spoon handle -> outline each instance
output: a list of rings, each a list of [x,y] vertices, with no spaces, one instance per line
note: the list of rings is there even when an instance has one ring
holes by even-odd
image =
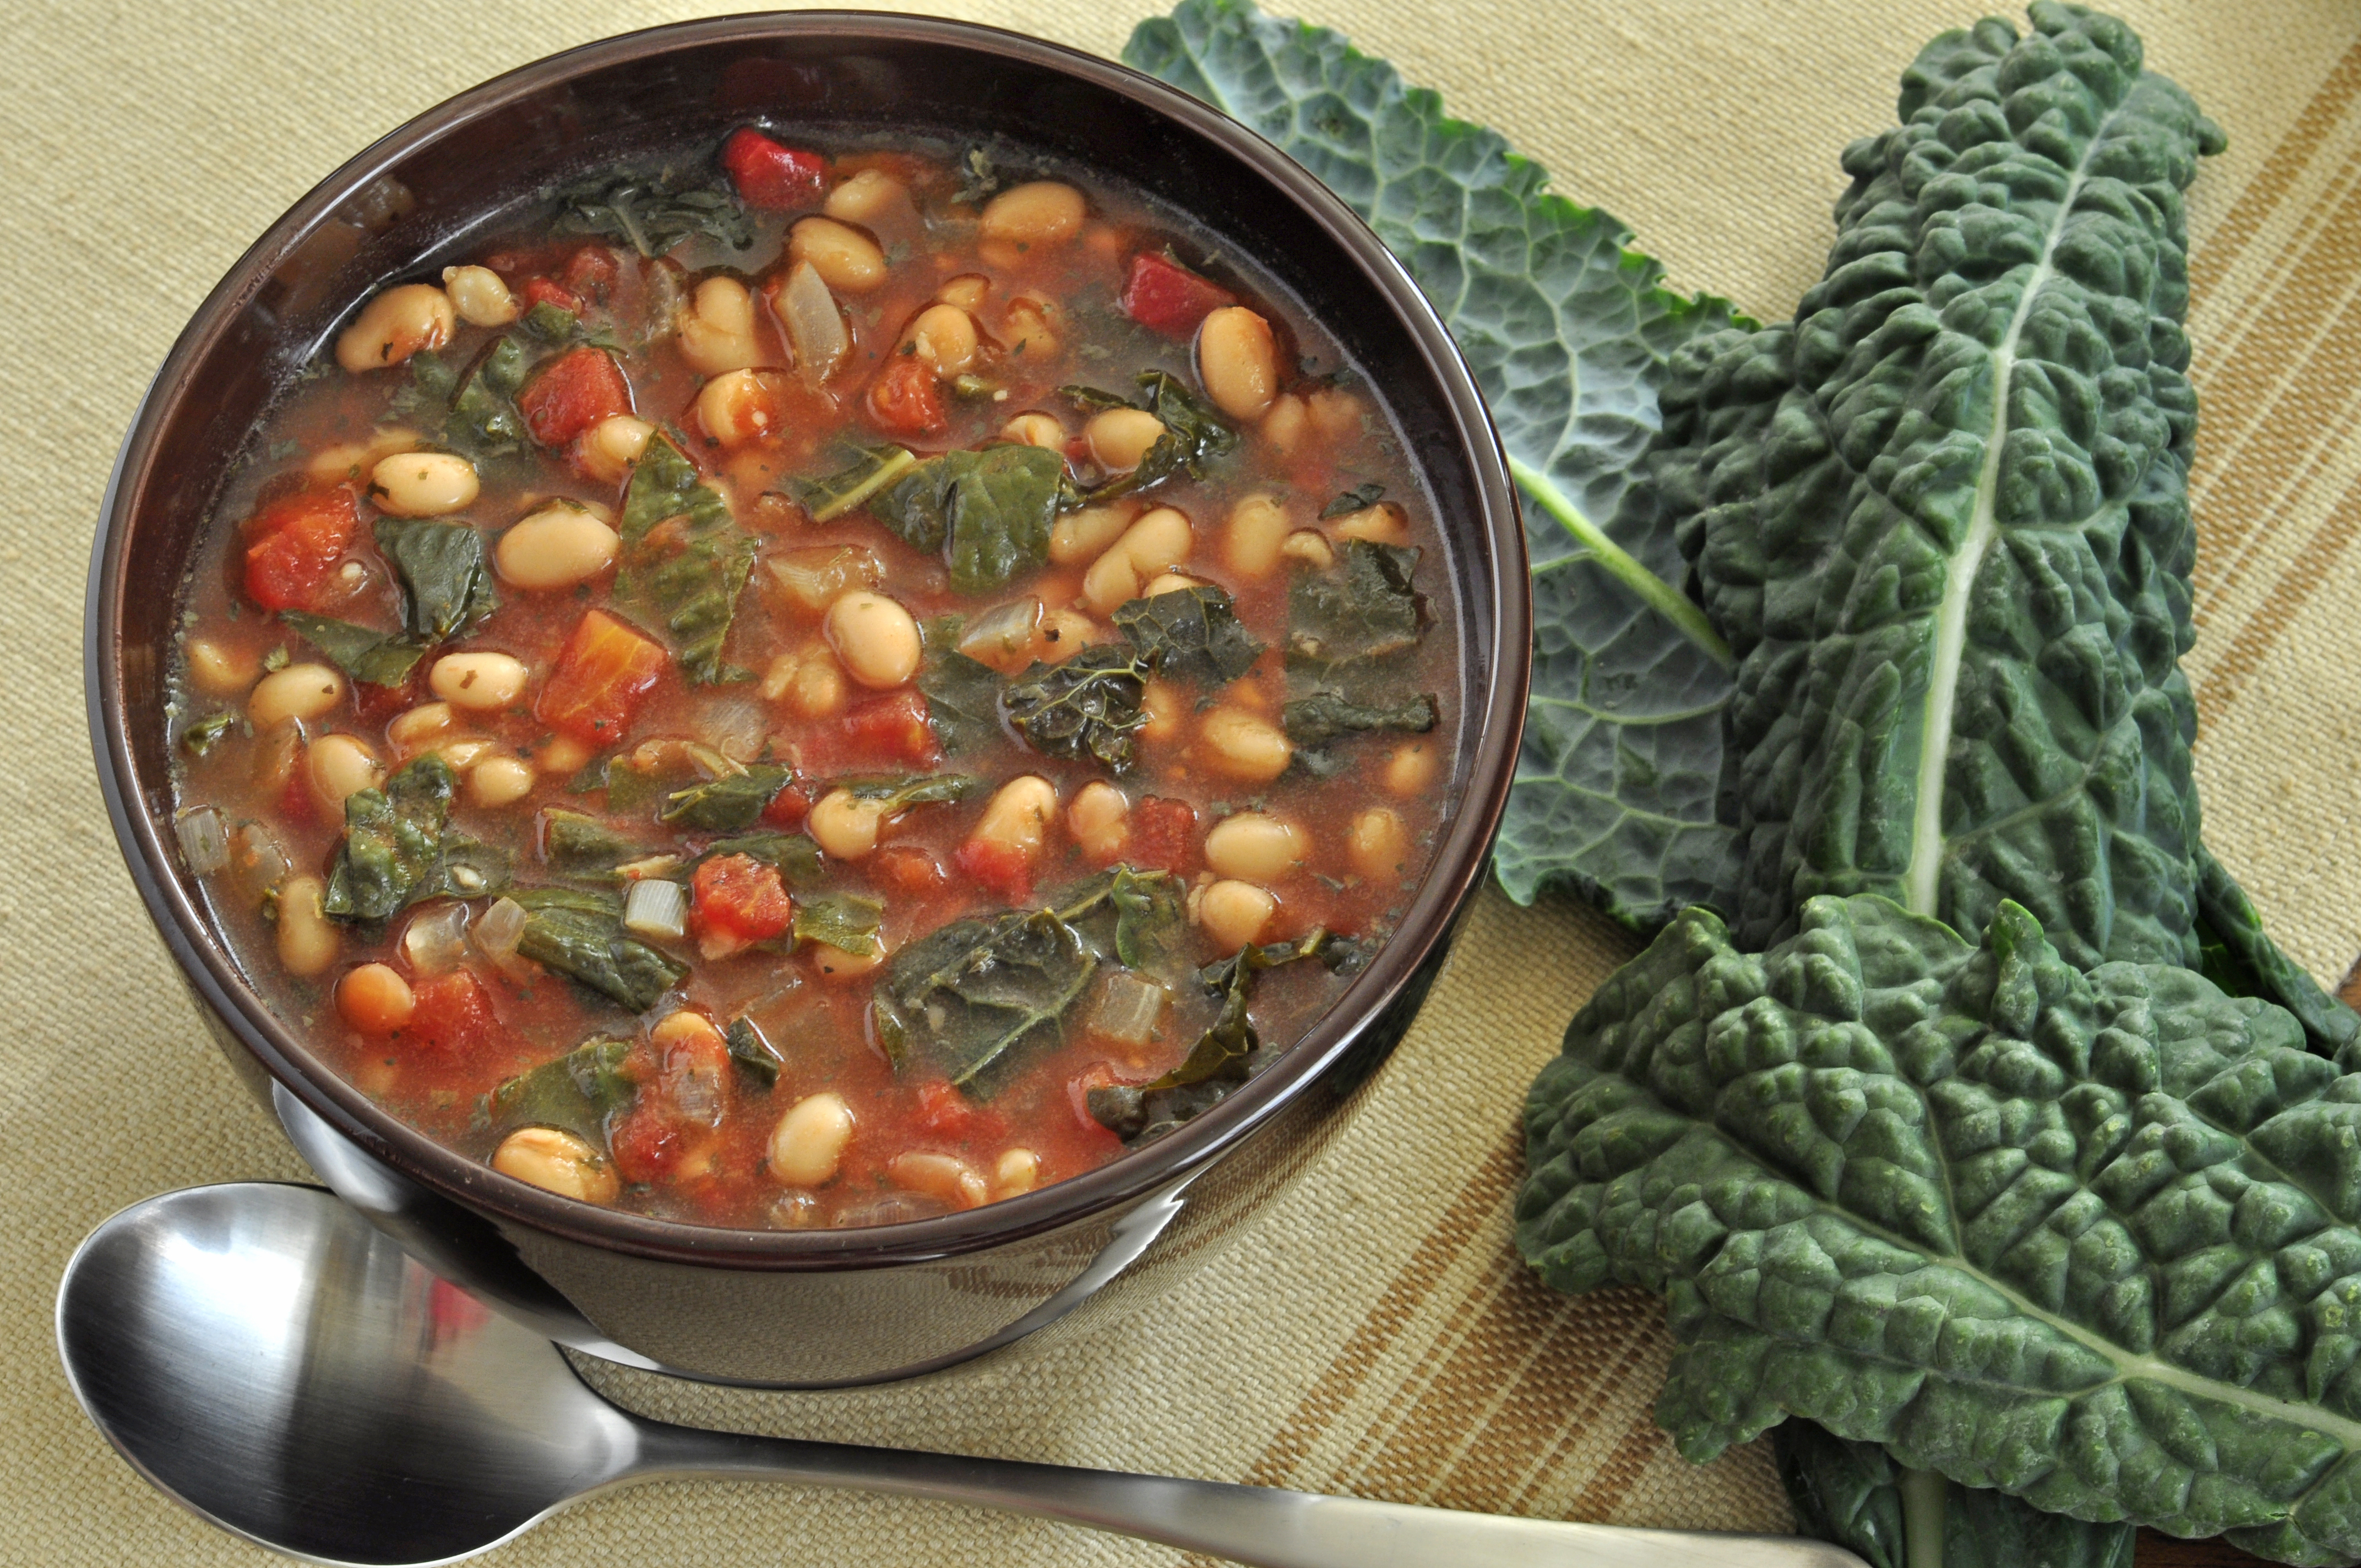
[[[765,1478],[846,1487],[998,1508],[1148,1540],[1265,1568],[1863,1568],[1859,1558],[1833,1545],[1806,1538],[1658,1530],[1495,1516],[1252,1486],[1014,1461],[714,1432],[648,1423],[636,1474],[645,1477]]]

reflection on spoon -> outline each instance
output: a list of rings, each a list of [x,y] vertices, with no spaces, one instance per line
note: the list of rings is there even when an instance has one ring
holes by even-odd
[[[646,1420],[615,1407],[582,1382],[554,1345],[431,1274],[333,1196],[307,1187],[243,1182],[183,1190],[134,1204],[93,1231],[66,1268],[57,1310],[60,1351],[73,1392],[102,1431],[148,1480],[214,1523],[280,1552],[332,1563],[424,1565],[486,1551],[569,1503],[611,1486],[662,1477],[763,1478],[839,1486],[997,1508],[1144,1538],[1270,1568],[1519,1568],[1578,1563],[1589,1568],[1861,1568],[1851,1553],[1806,1539],[1641,1530],[1502,1518],[1182,1479],[699,1431]]]

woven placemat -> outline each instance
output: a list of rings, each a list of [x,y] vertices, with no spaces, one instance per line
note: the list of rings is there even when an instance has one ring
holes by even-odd
[[[121,868],[93,784],[81,708],[79,630],[84,564],[105,471],[141,389],[187,314],[252,236],[316,179],[383,130],[484,76],[562,47],[696,10],[593,1],[333,6],[250,1],[205,7],[64,5],[15,13],[0,59],[0,150],[11,295],[0,352],[0,1328],[17,1348],[0,1372],[0,1561],[54,1564],[269,1562],[160,1500],[110,1452],[71,1404],[49,1343],[58,1270],[86,1230],[126,1201],[192,1182],[306,1174],[203,1036]],[[1565,1299],[1535,1286],[1505,1246],[1520,1095],[1576,1005],[1632,948],[1628,938],[1563,900],[1524,912],[1487,892],[1417,1027],[1300,1183],[1164,1298],[927,1383],[826,1396],[739,1395],[594,1368],[609,1393],[673,1419],[1640,1524],[1783,1530],[1789,1515],[1759,1447],[1699,1470],[1678,1461],[1648,1414],[1668,1345],[1655,1301],[1626,1291]],[[2210,837],[2300,959],[2334,983],[2361,948],[2361,14],[2346,0],[2124,3],[2156,66],[2187,84],[2233,138],[2193,191],[2195,376],[2205,402],[2197,470],[2200,760]],[[1924,38],[1978,14],[1953,0],[1529,1],[1334,0],[1316,13],[1548,166],[1565,192],[1619,213],[1684,287],[1710,287],[1765,318],[1784,315],[1821,267],[1842,145],[1891,121],[1895,78]],[[782,1488],[711,1485],[655,1487],[585,1506],[497,1554],[503,1563],[1173,1563],[1173,1552],[962,1509]],[[940,7],[1112,54],[1145,10],[1079,0]]]

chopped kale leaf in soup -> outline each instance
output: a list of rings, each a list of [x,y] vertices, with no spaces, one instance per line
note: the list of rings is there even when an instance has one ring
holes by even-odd
[[[962,148],[826,144],[744,128],[687,176],[614,170],[544,201],[529,223],[367,300],[258,433],[186,590],[175,751],[183,844],[249,977],[342,1073],[396,1115],[498,1170],[571,1197],[696,1223],[792,1227],[864,1224],[968,1208],[1082,1173],[1184,1123],[1284,1054],[1388,934],[1431,854],[1459,682],[1440,539],[1381,407],[1283,292],[1135,194],[1064,170],[980,185]]]

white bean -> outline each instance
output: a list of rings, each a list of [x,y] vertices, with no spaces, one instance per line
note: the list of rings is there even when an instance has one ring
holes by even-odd
[[[1043,181],[1016,185],[997,194],[983,208],[979,227],[983,238],[1026,246],[1063,242],[1078,232],[1086,214],[1086,202],[1081,192],[1061,182]]]
[[[917,673],[924,649],[917,624],[908,610],[890,598],[862,588],[843,594],[831,604],[823,621],[823,633],[853,680],[872,689],[889,689],[906,685]]]
[[[1041,1162],[1035,1151],[1019,1146],[1005,1150],[995,1163],[992,1196],[998,1201],[1033,1190],[1038,1182]]]
[[[324,736],[307,747],[304,761],[305,776],[323,816],[331,822],[342,822],[346,799],[360,791],[377,786],[383,773],[380,765],[371,748],[357,737],[342,733]]]
[[[490,1162],[492,1169],[562,1196],[597,1204],[612,1203],[620,1193],[620,1179],[611,1164],[581,1137],[554,1127],[532,1125],[511,1134],[498,1147]]]
[[[1235,951],[1260,939],[1277,908],[1277,898],[1265,889],[1241,880],[1221,880],[1205,886],[1196,899],[1195,919],[1222,949]]]
[[[1286,507],[1273,496],[1257,492],[1243,498],[1232,510],[1226,521],[1222,540],[1222,557],[1226,565],[1244,576],[1257,577],[1268,574],[1279,563],[1283,543],[1291,529]]]
[[[522,696],[530,674],[523,662],[504,653],[482,652],[447,654],[437,660],[429,674],[429,686],[437,696],[456,708],[482,712],[495,711],[512,707]]]
[[[577,451],[584,469],[594,477],[609,483],[620,483],[642,455],[654,426],[631,415],[617,414],[607,417],[577,437]]]
[[[1403,509],[1390,502],[1382,502],[1334,519],[1330,525],[1334,533],[1339,537],[1399,546],[1410,543],[1408,520]]]
[[[1383,784],[1389,793],[1403,798],[1412,798],[1422,795],[1431,787],[1438,768],[1441,750],[1433,740],[1422,739],[1407,742],[1397,748],[1387,761],[1381,775]]]
[[[1082,786],[1073,798],[1067,814],[1069,831],[1088,858],[1104,864],[1120,860],[1128,843],[1129,804],[1120,790],[1104,781],[1093,780]]]
[[[778,655],[767,668],[761,686],[765,699],[784,703],[802,718],[815,719],[832,716],[845,708],[848,695],[845,673],[832,652],[824,644],[814,644]]]
[[[258,732],[267,731],[286,719],[310,721],[334,709],[345,696],[346,685],[343,675],[331,666],[314,663],[291,664],[262,677],[247,696],[247,716]]]
[[[966,310],[949,303],[938,303],[921,312],[907,328],[903,340],[917,356],[934,367],[939,376],[947,378],[965,374],[974,363],[980,341],[973,320]]]
[[[839,788],[823,796],[812,808],[806,821],[807,832],[831,859],[855,861],[874,851],[885,812],[885,801],[857,797],[850,790]]]
[[[501,536],[493,554],[501,579],[525,590],[544,592],[567,588],[598,576],[612,563],[620,547],[619,534],[595,515],[578,506],[559,502],[544,507],[521,521]]]
[[[470,801],[479,808],[495,809],[515,803],[530,794],[537,778],[534,768],[528,762],[512,755],[484,758],[467,772],[467,784]]]
[[[325,888],[319,877],[306,873],[289,877],[280,884],[277,901],[276,947],[282,966],[290,975],[306,978],[324,973],[335,961],[341,940],[337,927],[328,921],[322,907]]]
[[[1202,759],[1209,769],[1224,776],[1246,782],[1269,782],[1285,772],[1292,759],[1292,744],[1282,731],[1261,718],[1235,707],[1224,706],[1208,714],[1201,724]]]
[[[1235,814],[1218,822],[1207,835],[1203,848],[1207,863],[1218,875],[1267,883],[1278,882],[1297,870],[1310,852],[1310,839],[1298,826],[1268,813],[1249,811]]]
[[[397,716],[387,725],[387,739],[399,753],[406,757],[433,744],[450,729],[455,718],[450,705],[439,701],[417,706]]]
[[[910,1151],[895,1156],[887,1165],[887,1176],[898,1187],[936,1197],[958,1209],[974,1208],[986,1201],[989,1193],[983,1177],[969,1163],[951,1155],[928,1151]]]
[[[695,404],[698,422],[708,436],[723,448],[732,448],[757,440],[780,427],[785,416],[778,400],[758,371],[740,368],[711,378],[701,389]]]
[[[1044,777],[1025,774],[1003,785],[989,801],[981,818],[968,837],[968,843],[988,845],[1014,853],[1028,863],[1038,855],[1049,826],[1056,819],[1059,807],[1055,787]]]
[[[511,291],[497,273],[479,265],[446,267],[442,274],[445,291],[460,319],[478,326],[500,326],[517,320],[521,313]]]
[[[401,364],[417,351],[437,349],[448,343],[456,320],[450,298],[439,288],[427,284],[404,284],[384,291],[368,302],[351,324],[339,334],[335,350],[338,362],[346,372],[357,374]]]
[[[251,648],[228,646],[192,637],[186,645],[187,666],[190,681],[203,694],[217,697],[229,697],[242,695],[251,687],[259,674],[259,661]]]
[[[879,170],[872,169],[857,171],[829,192],[821,209],[827,216],[846,224],[872,225],[906,193],[904,186]]]
[[[855,1121],[848,1103],[835,1092],[821,1092],[798,1101],[779,1121],[769,1142],[767,1168],[771,1176],[785,1186],[815,1187],[834,1178],[855,1129]]]
[[[1045,412],[1034,411],[1017,415],[1002,427],[1001,435],[1005,440],[1051,450],[1062,451],[1069,438],[1063,424],[1054,416]]]
[[[1050,560],[1055,564],[1067,566],[1095,559],[1120,539],[1135,513],[1119,504],[1084,507],[1060,516],[1052,526],[1049,546]]]
[[[1371,807],[1355,816],[1346,836],[1347,859],[1356,873],[1373,883],[1396,881],[1407,873],[1411,851],[1411,836],[1401,817],[1389,807]]]
[[[1301,442],[1307,426],[1307,409],[1304,400],[1292,393],[1284,393],[1277,397],[1257,427],[1261,438],[1281,455],[1290,455]]]
[[[1094,460],[1112,472],[1128,472],[1137,467],[1152,445],[1167,433],[1164,425],[1154,414],[1141,409],[1119,408],[1104,410],[1091,417],[1083,428],[1083,437]]]
[[[1241,422],[1257,421],[1269,410],[1278,390],[1276,348],[1270,324],[1256,312],[1235,305],[1218,308],[1206,316],[1198,332],[1197,353],[1199,374],[1206,393],[1224,412]]]
[[[371,494],[379,509],[398,516],[428,517],[445,515],[464,509],[477,499],[480,482],[469,460],[453,454],[419,452],[385,457],[371,471]]]
[[[712,376],[753,366],[760,356],[752,300],[742,284],[730,278],[714,277],[700,284],[689,307],[683,312],[676,323],[676,338],[684,359],[702,375]]]
[[[823,280],[839,292],[865,292],[884,282],[889,270],[883,252],[872,238],[845,224],[828,217],[807,217],[793,225],[787,251],[791,261],[808,261]]]

